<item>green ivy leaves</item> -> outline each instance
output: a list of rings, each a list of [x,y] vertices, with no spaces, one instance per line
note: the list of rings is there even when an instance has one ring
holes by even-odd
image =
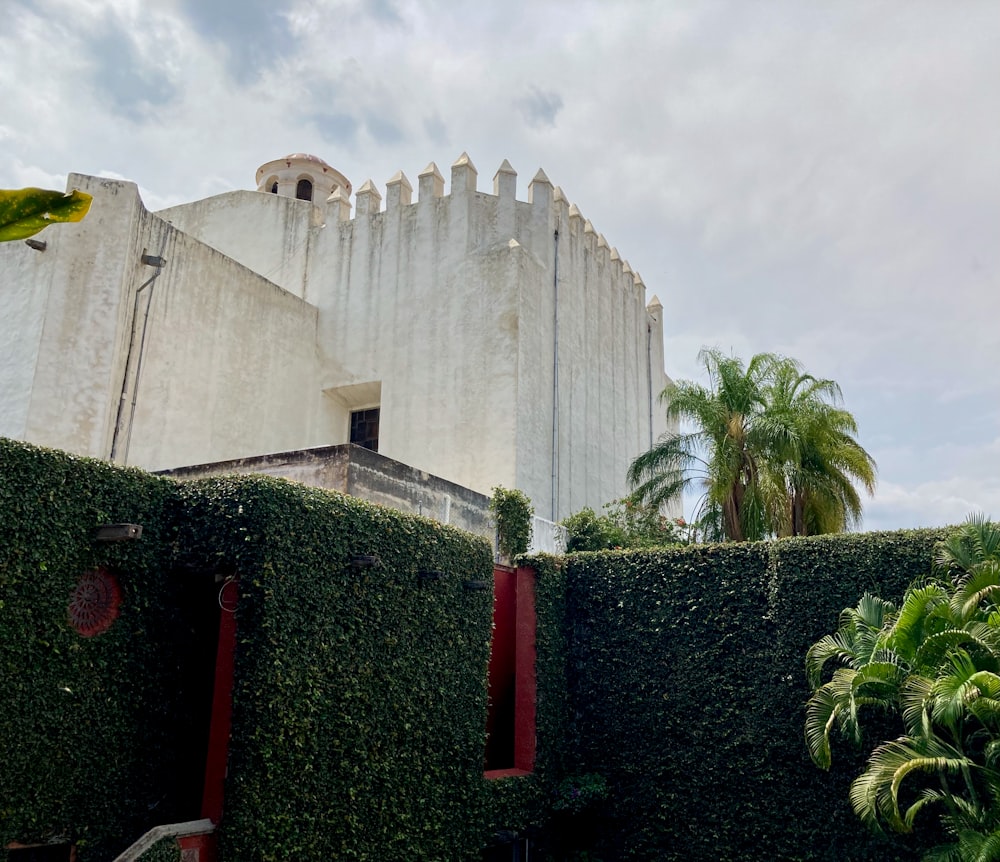
[[[925,571],[930,552],[943,531],[848,535],[634,552],[593,552],[566,558],[566,624],[570,632],[567,666],[572,720],[563,757],[579,773],[596,772],[608,778],[609,798],[599,809],[610,823],[595,850],[599,858],[672,862],[735,862],[742,859],[874,860],[916,859],[920,855],[899,841],[871,835],[855,817],[846,795],[857,764],[836,763],[831,774],[822,774],[809,763],[801,729],[808,688],[802,671],[806,649],[836,621],[840,609],[880,583],[885,596],[899,595],[914,576]]]
[[[493,488],[489,508],[496,522],[498,538],[498,549],[502,555],[511,558],[527,552],[532,538],[532,521],[534,510],[529,498],[521,491],[498,486]]]

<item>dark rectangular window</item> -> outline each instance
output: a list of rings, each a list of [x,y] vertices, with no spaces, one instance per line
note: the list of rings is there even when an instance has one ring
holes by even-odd
[[[351,412],[350,442],[377,452],[378,448],[380,407]]]

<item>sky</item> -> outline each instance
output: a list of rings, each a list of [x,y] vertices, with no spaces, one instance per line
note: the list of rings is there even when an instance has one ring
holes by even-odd
[[[466,151],[479,171],[479,191],[492,191],[492,177],[505,157],[518,172],[519,199],[539,166],[620,253],[664,305],[666,371],[672,378],[704,381],[697,355],[703,346],[746,357],[764,350],[794,357],[814,376],[836,379],[880,472],[876,495],[866,502],[864,530],[960,523],[972,511],[1000,517],[1000,4],[993,0],[831,0],[819,4],[790,0],[476,0],[0,0],[0,186],[64,188],[69,171],[133,180],[152,210],[239,188],[253,188],[257,166],[292,152],[316,153],[358,186],[370,178],[381,188],[400,169],[411,180],[432,160],[447,177],[450,164]]]

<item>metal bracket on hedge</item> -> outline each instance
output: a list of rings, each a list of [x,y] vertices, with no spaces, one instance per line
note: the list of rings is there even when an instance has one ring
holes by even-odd
[[[95,531],[95,540],[101,542],[116,542],[136,540],[141,538],[143,528],[140,524],[123,523],[121,524],[108,524],[98,526]]]

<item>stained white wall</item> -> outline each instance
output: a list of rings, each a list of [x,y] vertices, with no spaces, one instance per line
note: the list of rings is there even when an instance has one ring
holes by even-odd
[[[53,271],[52,256],[32,249],[22,242],[0,243],[0,304],[3,310],[0,325],[0,436],[22,439],[25,435],[36,364],[38,359],[48,295]],[[48,240],[47,235],[37,238]]]
[[[134,421],[127,462],[157,469],[321,445],[331,436],[330,409],[320,390],[320,365],[315,343],[316,308],[151,215],[147,217],[148,236],[167,260],[152,296]],[[137,321],[135,343],[141,343],[142,322]],[[135,385],[130,374],[128,392]]]
[[[46,230],[47,250],[35,253],[26,247],[3,251],[14,263],[4,268],[4,292],[18,312],[3,322],[3,341],[13,345],[0,392],[4,433],[79,454],[108,458],[152,469],[320,444],[330,435],[329,410],[320,392],[315,308],[145,210],[134,184],[71,174],[69,184],[95,196],[89,215],[80,223]],[[166,258],[161,270],[141,262],[146,252]]]
[[[649,394],[658,395],[667,381],[648,344],[662,339],[662,327],[644,308],[644,286],[540,172],[528,187],[529,202],[516,200],[516,173],[505,163],[494,179],[494,194],[480,193],[475,168],[465,156],[452,165],[449,195],[433,165],[420,176],[415,203],[409,182],[401,173],[387,186],[384,210],[381,193],[370,181],[357,190],[357,212],[352,220],[331,207],[310,264],[310,296],[320,310],[320,345],[339,362],[329,378],[331,389],[377,379],[382,384],[380,453],[486,493],[496,484],[523,489],[542,516],[562,518],[588,504],[595,507],[624,494],[628,462],[650,445]],[[559,227],[559,370],[556,501],[552,498],[556,248],[554,233]],[[662,410],[654,405],[653,438],[663,432]]]
[[[308,300],[308,266],[311,244],[322,229],[325,219],[324,208],[295,198],[241,190],[217,195],[201,200],[158,211],[156,215],[179,230],[209,245],[295,295]]]
[[[62,448],[75,453],[104,457],[108,456],[114,412],[118,402],[116,380],[121,361],[123,326],[129,313],[130,279],[140,279],[142,249],[136,227],[142,211],[135,184],[70,174],[67,186],[93,194],[94,200],[86,218],[79,224],[54,225],[38,236],[47,241],[46,251],[38,253],[33,266],[18,273],[23,280],[15,285],[5,281],[18,294],[42,285],[47,295],[33,376],[22,384],[30,388],[23,437],[35,443]],[[21,333],[12,329],[4,338],[21,339]]]
[[[407,203],[408,182],[403,179],[390,187],[385,211],[381,210],[381,195],[368,183],[358,190],[357,214],[353,220],[334,222],[330,217],[311,264],[313,296],[319,310],[319,343],[332,358],[326,388],[337,393],[355,384],[381,380],[380,453],[485,493],[496,484],[515,484],[515,440],[517,370],[518,288],[525,261],[506,242],[490,243],[490,212],[466,182],[472,167],[459,169],[464,192],[443,197],[434,195],[432,182],[417,203]]]
[[[632,458],[649,447],[650,434],[649,392],[659,393],[666,383],[662,362],[648,355],[647,340],[662,341],[662,329],[644,306],[645,288],[628,266],[559,191],[540,181],[533,188],[533,218],[524,220],[532,235],[529,240],[540,255],[547,256],[548,266],[539,280],[521,295],[525,311],[535,324],[524,330],[521,346],[522,385],[529,387],[530,397],[519,401],[518,488],[534,483],[539,510],[548,517],[561,518],[588,505],[599,510],[601,505],[626,494],[625,474]],[[662,410],[653,409],[653,438],[664,432]],[[553,359],[556,328],[558,332],[558,370]],[[552,404],[558,397],[558,417],[553,417]],[[534,407],[545,404],[546,412]]]

